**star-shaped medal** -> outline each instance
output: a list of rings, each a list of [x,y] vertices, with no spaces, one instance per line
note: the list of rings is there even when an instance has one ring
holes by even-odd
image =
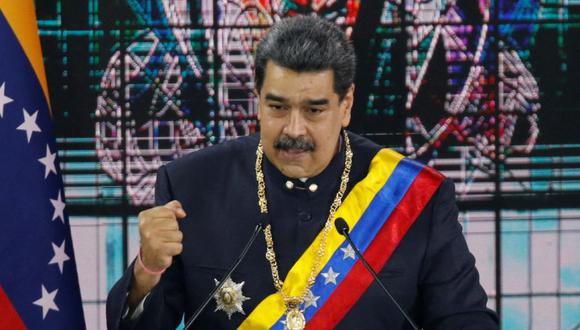
[[[228,314],[228,319],[231,319],[232,314],[239,312],[243,315],[245,315],[242,305],[244,301],[251,299],[244,296],[242,292],[242,288],[245,282],[237,283],[233,282],[229,277],[222,287],[214,296],[217,305],[215,311],[221,310]],[[219,283],[218,279],[214,279],[217,287]]]

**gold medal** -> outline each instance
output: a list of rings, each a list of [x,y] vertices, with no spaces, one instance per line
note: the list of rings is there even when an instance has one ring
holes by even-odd
[[[289,310],[286,315],[286,328],[289,330],[300,330],[304,329],[306,324],[305,317],[302,311],[301,312],[298,308],[294,308],[290,310]]]
[[[266,243],[266,258],[270,265],[274,285],[277,291],[282,297],[283,302],[287,309],[286,313],[285,328],[290,330],[299,329],[304,329],[306,324],[304,313],[298,309],[304,303],[305,309],[312,306],[316,307],[317,303],[318,297],[314,296],[310,290],[314,284],[321,267],[321,262],[325,255],[328,236],[331,230],[335,213],[340,206],[349,181],[349,177],[352,164],[353,153],[350,144],[348,135],[343,129],[342,133],[345,144],[345,155],[344,166],[338,191],[330,208],[328,217],[321,232],[321,238],[311,271],[301,295],[290,296],[283,291],[284,282],[280,279],[270,223],[263,229]],[[262,141],[260,141],[256,151],[256,158],[255,167],[257,184],[258,204],[262,215],[268,214],[268,203],[266,197],[266,187],[262,165],[264,155]],[[309,189],[313,192],[319,188],[315,185],[311,185]],[[335,278],[339,273],[331,273],[327,275],[335,276],[330,280],[335,282]],[[286,188],[291,189],[291,180]]]

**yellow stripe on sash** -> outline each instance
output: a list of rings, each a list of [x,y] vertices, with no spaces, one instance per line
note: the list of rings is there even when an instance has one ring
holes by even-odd
[[[388,180],[399,162],[404,156],[390,149],[381,149],[371,162],[368,175],[353,188],[335,214],[334,219],[341,217],[345,219],[352,230],[355,226],[375,196]],[[238,328],[241,329],[268,329],[276,323],[284,313],[286,309],[280,294],[276,293],[265,298],[247,317]],[[283,290],[292,296],[298,296],[303,292],[318,250],[321,238],[320,232],[313,242],[293,266],[284,281]],[[322,258],[318,274],[333,254],[344,241],[344,237],[332,229],[329,233],[324,257]]]

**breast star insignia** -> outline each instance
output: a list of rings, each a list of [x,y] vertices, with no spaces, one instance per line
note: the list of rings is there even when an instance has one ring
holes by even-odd
[[[250,298],[244,296],[242,292],[242,288],[245,282],[237,283],[233,282],[229,277],[222,287],[214,296],[217,305],[214,312],[220,310],[224,311],[227,315],[230,320],[232,315],[237,312],[245,315],[243,308],[243,302],[250,299]],[[216,287],[219,283],[218,279],[214,279]]]

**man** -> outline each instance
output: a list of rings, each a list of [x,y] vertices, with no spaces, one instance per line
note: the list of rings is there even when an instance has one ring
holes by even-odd
[[[314,17],[293,17],[276,23],[259,45],[256,54],[256,92],[259,97],[260,136],[246,137],[192,153],[159,169],[156,187],[157,206],[139,214],[141,245],[140,254],[111,291],[107,303],[108,328],[164,329],[175,328],[185,313],[186,319],[196,310],[237,258],[257,223],[263,219],[269,224],[250,250],[246,258],[196,321],[194,327],[206,329],[232,328],[253,329],[276,328],[349,329],[406,329],[410,326],[393,303],[372,280],[351,248],[333,228],[335,218],[342,216],[350,226],[353,239],[397,301],[415,322],[426,329],[497,329],[497,318],[486,307],[486,295],[479,283],[473,256],[469,253],[458,222],[452,183],[433,170],[344,130],[348,126],[353,101],[355,57],[351,44],[336,26]]]

